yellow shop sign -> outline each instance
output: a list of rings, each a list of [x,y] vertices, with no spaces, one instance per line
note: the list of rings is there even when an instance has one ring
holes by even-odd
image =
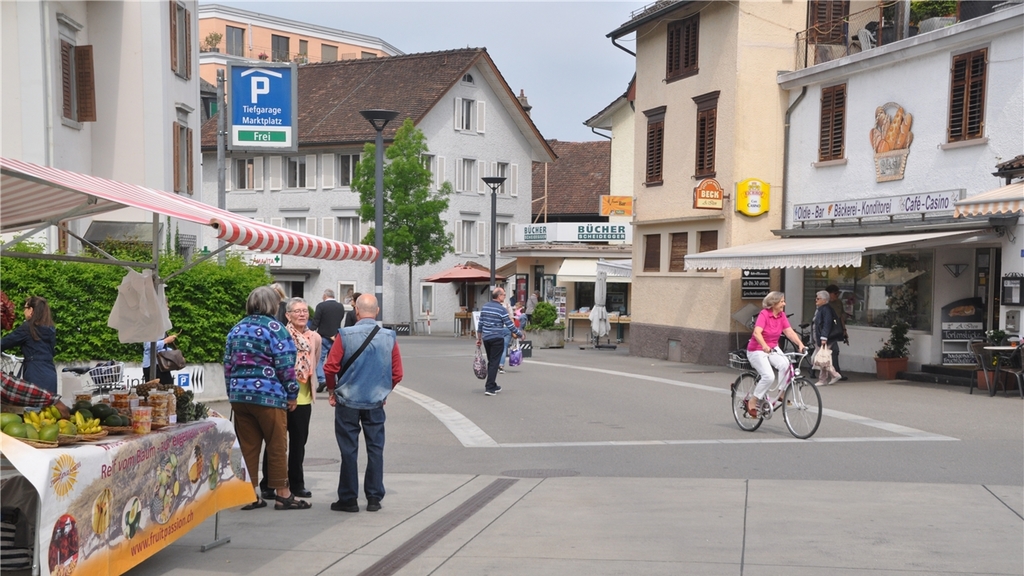
[[[756,216],[765,213],[769,211],[771,185],[758,179],[746,179],[739,183],[737,187],[737,193],[736,210],[748,216]]]

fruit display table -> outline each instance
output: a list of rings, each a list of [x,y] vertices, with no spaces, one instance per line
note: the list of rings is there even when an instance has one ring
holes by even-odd
[[[5,484],[17,475],[28,481],[38,497],[38,514],[35,519],[34,555],[39,574],[68,575],[73,574],[121,574],[158,552],[220,510],[253,502],[255,495],[239,451],[231,422],[222,418],[211,418],[186,424],[174,425],[143,435],[108,436],[96,442],[43,449],[34,448],[6,434],[0,434],[0,452],[3,458],[2,479]],[[11,496],[5,489],[4,501]]]

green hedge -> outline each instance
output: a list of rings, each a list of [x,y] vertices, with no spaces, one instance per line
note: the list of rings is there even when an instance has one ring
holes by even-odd
[[[28,296],[43,296],[50,302],[57,330],[56,361],[61,362],[82,362],[100,360],[141,362],[143,344],[120,344],[116,330],[107,327],[107,319],[117,297],[117,289],[126,273],[125,269],[119,266],[6,257],[0,260],[0,286],[17,307],[17,324],[22,321],[20,306]],[[227,332],[244,314],[246,300],[252,288],[273,282],[263,267],[249,266],[238,258],[229,258],[223,268],[215,260],[201,263],[169,281],[165,288],[168,298],[173,331],[182,331],[177,342],[189,363],[221,362]],[[160,275],[165,278],[184,265],[184,259],[173,255],[162,255],[160,261]],[[20,245],[15,250],[39,252],[38,246]],[[112,253],[119,257],[139,258],[139,254]]]

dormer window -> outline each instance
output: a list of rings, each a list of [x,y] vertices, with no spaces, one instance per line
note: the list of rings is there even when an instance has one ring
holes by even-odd
[[[474,84],[474,79],[472,75],[467,73],[463,76],[462,81],[463,83],[470,84]]]

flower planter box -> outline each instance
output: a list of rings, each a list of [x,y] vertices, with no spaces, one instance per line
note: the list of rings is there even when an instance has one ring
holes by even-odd
[[[543,330],[529,330],[525,332],[528,340],[532,341],[534,348],[564,348],[565,341],[564,334],[564,329],[547,329]]]
[[[1003,383],[1006,383],[1006,391],[1016,391],[1018,384],[1016,377],[1012,374],[1004,373],[999,373],[999,378],[997,381],[995,371],[989,371],[989,379],[995,390],[999,391],[1003,389]],[[977,385],[979,390],[989,391],[989,387],[986,384],[984,376],[981,371],[976,371]]]
[[[893,380],[897,379],[897,373],[907,371],[909,358],[881,358],[875,357],[876,367],[876,377],[881,380]]]

